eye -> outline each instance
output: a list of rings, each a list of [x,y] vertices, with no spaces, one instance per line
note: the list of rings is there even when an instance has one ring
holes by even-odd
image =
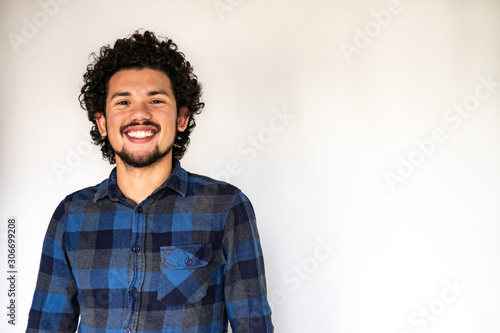
[[[126,100],[117,102],[117,105],[126,105],[130,104],[129,101],[124,101]]]
[[[159,104],[164,102],[160,100],[159,100],[153,100],[152,99],[151,104]]]

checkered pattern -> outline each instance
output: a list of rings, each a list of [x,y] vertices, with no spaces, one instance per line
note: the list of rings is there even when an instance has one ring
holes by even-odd
[[[270,307],[267,301],[263,259],[253,209],[247,197],[234,186],[187,172],[175,160],[173,171],[168,180],[139,205],[123,195],[117,186],[115,169],[101,184],[78,191],[66,197],[56,209],[49,225],[44,241],[39,273],[26,332],[75,332],[80,316],[79,333],[176,332],[227,332],[229,319],[233,332],[273,332]]]

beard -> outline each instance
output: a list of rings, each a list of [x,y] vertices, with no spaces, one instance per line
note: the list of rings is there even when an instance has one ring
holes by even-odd
[[[160,152],[158,144],[151,153],[145,156],[135,156],[128,151],[125,147],[120,151],[115,150],[115,154],[120,157],[120,158],[124,163],[127,166],[135,168],[144,168],[149,167],[160,161],[172,151],[174,145],[173,141],[168,148],[164,152]],[[160,131],[160,126],[157,124],[150,121],[145,121],[140,123],[138,122],[134,122],[120,128],[120,133],[123,135],[124,132],[128,127],[136,125],[151,125],[156,127],[158,132]],[[174,138],[177,137],[177,131],[176,129]],[[107,129],[107,122],[106,124],[106,131]]]
[[[124,148],[120,151],[115,151],[116,155],[123,161],[125,165],[135,168],[145,168],[151,166],[160,161],[171,152],[174,144],[173,142],[164,152],[160,152],[158,145],[155,148],[150,154],[143,156],[135,156],[128,151]]]

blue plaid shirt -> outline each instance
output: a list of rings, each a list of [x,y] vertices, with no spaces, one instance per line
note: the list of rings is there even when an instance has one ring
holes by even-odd
[[[231,185],[187,172],[174,160],[174,168],[168,179],[141,203],[137,204],[123,195],[117,185],[116,170],[112,171],[109,178],[98,185],[81,190],[66,197],[55,210],[45,237],[37,283],[29,318],[27,332],[75,332],[80,318],[79,333],[182,332],[227,332],[229,319],[233,332],[273,332],[270,307],[267,300],[263,258],[253,210],[248,198],[238,189]]]

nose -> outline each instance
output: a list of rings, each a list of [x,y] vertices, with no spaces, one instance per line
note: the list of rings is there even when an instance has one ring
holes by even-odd
[[[152,114],[149,109],[149,104],[146,102],[138,102],[140,103],[136,103],[131,107],[130,112],[130,119],[134,121],[149,120],[151,119],[152,115]]]

